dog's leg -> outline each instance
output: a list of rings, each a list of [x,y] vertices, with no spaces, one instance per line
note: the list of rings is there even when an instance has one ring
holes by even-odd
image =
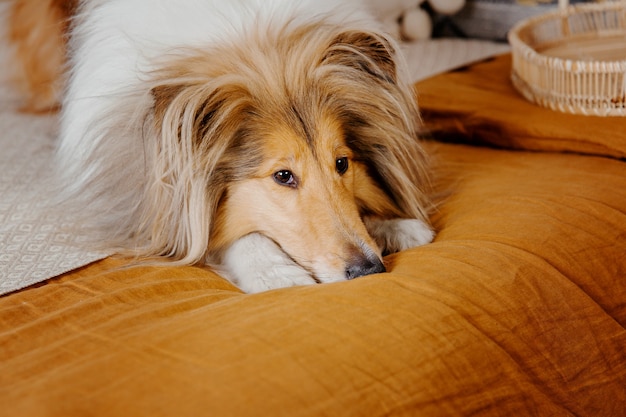
[[[383,253],[393,253],[430,243],[434,237],[434,233],[430,227],[421,220],[413,219],[381,219],[368,217],[364,219],[367,230],[379,246]]]
[[[243,237],[234,242],[227,250],[223,259],[223,266],[226,270],[227,278],[245,292],[254,293],[279,288],[301,285],[315,284],[316,282],[309,272],[299,266],[273,241],[260,234],[255,233]]]

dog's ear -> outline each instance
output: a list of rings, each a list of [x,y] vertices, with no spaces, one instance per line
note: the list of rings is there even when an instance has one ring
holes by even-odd
[[[397,70],[394,58],[395,50],[390,41],[383,36],[376,33],[353,30],[344,32],[337,36],[330,45],[324,57],[323,62],[327,64],[341,65],[363,71],[370,75],[387,82],[397,83]]]
[[[220,201],[227,196],[228,185],[232,182],[251,176],[260,158],[254,137],[246,136],[246,97],[240,89],[226,85],[216,86],[187,79],[164,80],[153,87],[150,92],[153,100],[151,121],[154,135],[151,139],[155,144],[146,148],[151,149],[149,181],[147,198],[151,199],[150,223],[170,226],[153,229],[151,239],[165,249],[165,253],[184,256],[185,261],[202,262],[213,249],[213,235],[217,222]]]
[[[174,98],[181,92],[184,86],[180,84],[164,84],[152,88],[151,93],[154,101],[153,108],[154,115],[156,120],[161,120],[167,109],[172,102]]]
[[[197,144],[207,135],[213,117],[220,109],[225,100],[224,94],[220,90],[206,91],[202,94],[197,93],[204,88],[193,84],[164,84],[152,88],[151,92],[153,99],[153,114],[155,122],[159,124],[158,129],[168,129],[172,132],[178,131],[179,136],[183,136],[182,126],[186,128],[186,138]]]

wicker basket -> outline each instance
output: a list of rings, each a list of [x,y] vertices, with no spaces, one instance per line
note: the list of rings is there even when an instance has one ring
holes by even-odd
[[[512,80],[514,85],[527,99],[545,107],[569,113],[604,116],[626,116],[626,0],[569,6],[565,3],[559,10],[527,19],[516,25],[509,33],[509,39],[512,49],[513,61]]]

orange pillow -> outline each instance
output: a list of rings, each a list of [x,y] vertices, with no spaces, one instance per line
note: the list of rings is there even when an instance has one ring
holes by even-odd
[[[418,83],[416,87],[426,127],[433,137],[440,140],[467,143],[481,143],[509,149],[520,149],[538,151],[570,152],[613,157],[622,159],[626,158],[626,118],[571,115],[543,108],[528,101],[514,89],[510,80],[511,66],[511,55],[507,54],[470,67],[436,76]]]

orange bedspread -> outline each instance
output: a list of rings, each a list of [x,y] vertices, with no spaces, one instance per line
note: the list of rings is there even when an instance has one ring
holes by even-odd
[[[515,150],[432,142],[428,146],[437,159],[438,184],[450,193],[433,218],[439,234],[432,244],[387,257],[389,273],[342,283],[280,290],[253,295],[242,294],[215,273],[198,268],[145,268],[109,271],[121,262],[108,259],[38,286],[0,298],[0,416],[387,416],[626,416],[626,162],[614,157],[551,151],[525,152],[520,139],[510,146],[503,137],[498,144]],[[426,117],[442,110],[444,99],[453,107],[465,102],[464,109],[456,109],[454,123],[462,123],[477,92],[464,93],[466,84],[477,84],[483,71],[501,72],[507,68],[508,56],[464,71],[443,75],[417,85]],[[502,87],[499,102],[513,108],[524,101]],[[612,140],[602,137],[605,148],[623,149],[623,128]],[[555,113],[537,108],[544,115],[532,130],[536,136]],[[580,124],[601,126],[616,121],[578,118]],[[480,126],[500,123],[485,116]],[[476,140],[474,133],[463,141]]]

